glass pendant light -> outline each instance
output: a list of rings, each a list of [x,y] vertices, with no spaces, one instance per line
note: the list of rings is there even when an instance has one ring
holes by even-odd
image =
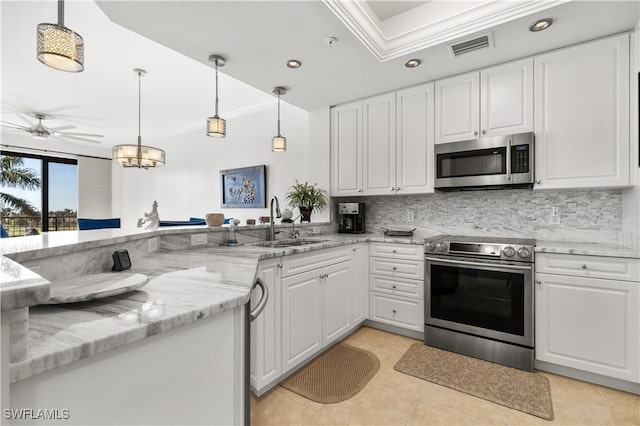
[[[38,24],[37,29],[37,59],[44,64],[58,70],[69,72],[82,72],[84,69],[84,42],[81,36],[70,29],[64,26],[64,0],[58,0],[58,24],[44,23]]]
[[[275,87],[272,92],[273,94],[277,95],[278,99],[277,106],[277,136],[272,137],[272,152],[282,152],[286,151],[286,138],[280,134],[280,96],[286,93],[285,88],[281,87]]]
[[[113,160],[116,161],[124,167],[132,167],[148,169],[154,167],[164,166],[165,162],[165,151],[160,149],[148,146],[142,145],[141,132],[141,77],[146,76],[146,71],[138,68],[133,70],[138,76],[139,83],[138,122],[138,132],[137,145],[133,144],[123,144],[114,146],[113,151]]]
[[[218,68],[225,65],[225,59],[218,55],[210,55],[208,59],[210,62],[214,62],[215,66],[215,116],[207,118],[207,136],[219,138],[224,138],[226,135],[226,121],[218,116]]]

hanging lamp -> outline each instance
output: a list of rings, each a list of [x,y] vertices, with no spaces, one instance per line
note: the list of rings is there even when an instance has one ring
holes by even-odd
[[[207,136],[219,138],[224,138],[226,135],[226,121],[218,116],[218,68],[225,65],[225,59],[218,55],[210,55],[208,59],[211,62],[215,63],[215,115],[212,117],[208,117],[207,122]]]
[[[37,25],[37,59],[44,64],[55,69],[68,72],[82,72],[84,69],[84,42],[82,37],[70,29],[64,26],[64,0],[58,0],[58,24],[42,23]]]
[[[138,133],[137,144],[123,144],[114,146],[113,151],[113,160],[116,161],[124,167],[134,167],[147,169],[165,165],[165,151],[160,149],[148,146],[142,145],[141,130],[141,78],[146,75],[146,71],[138,68],[133,70],[138,76],[139,83],[138,104]]]
[[[286,137],[282,136],[280,132],[280,96],[286,94],[286,89],[282,87],[275,87],[272,92],[273,94],[277,95],[278,99],[277,104],[277,136],[272,137],[272,152],[282,152],[286,151]]]

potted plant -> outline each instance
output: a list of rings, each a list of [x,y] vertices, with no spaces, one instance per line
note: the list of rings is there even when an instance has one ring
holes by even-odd
[[[287,200],[292,207],[298,207],[302,217],[301,221],[310,222],[310,218],[312,211],[321,211],[327,206],[327,199],[326,190],[320,188],[315,185],[310,185],[308,182],[300,183],[296,180],[294,184],[286,195]]]

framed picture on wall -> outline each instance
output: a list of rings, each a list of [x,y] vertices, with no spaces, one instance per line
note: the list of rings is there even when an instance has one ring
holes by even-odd
[[[221,198],[221,206],[225,208],[266,208],[266,165],[257,166],[225,170],[220,170]]]

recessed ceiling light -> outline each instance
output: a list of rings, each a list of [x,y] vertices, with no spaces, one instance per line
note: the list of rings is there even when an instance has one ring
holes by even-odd
[[[549,18],[545,18],[537,21],[530,25],[529,30],[533,32],[541,31],[546,29],[550,27],[553,23],[553,19]]]
[[[288,68],[295,69],[301,67],[302,64],[301,63],[299,60],[291,59],[292,60],[288,60],[286,64]]]
[[[410,59],[405,63],[405,67],[409,68],[413,68],[417,67],[421,64],[421,60],[417,59]]]

